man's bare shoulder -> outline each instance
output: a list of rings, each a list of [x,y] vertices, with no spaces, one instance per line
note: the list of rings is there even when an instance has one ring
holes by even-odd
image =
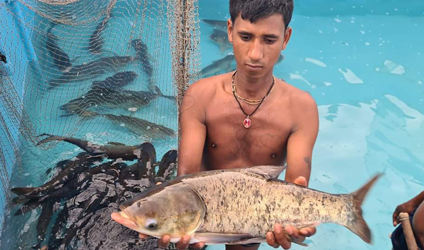
[[[224,89],[225,81],[229,76],[227,75],[229,74],[222,74],[220,75],[212,76],[210,77],[201,79],[197,81],[190,85],[186,92],[185,96],[191,96],[197,98],[195,99],[204,100],[209,100],[215,96],[217,92],[218,92]]]
[[[288,96],[291,107],[295,109],[295,110],[316,109],[317,105],[314,99],[309,92],[297,88],[282,80],[281,80],[284,91],[284,95]]]

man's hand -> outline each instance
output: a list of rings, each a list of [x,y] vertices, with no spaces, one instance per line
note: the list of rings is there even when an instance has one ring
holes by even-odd
[[[316,228],[314,227],[298,229],[292,226],[287,226],[284,228],[279,224],[274,224],[274,232],[268,232],[266,236],[267,242],[271,247],[277,248],[280,246],[288,250],[291,246],[291,242],[290,238],[294,239],[297,242],[304,242],[305,238],[313,235],[316,233]],[[294,182],[295,184],[307,187],[307,181],[303,176],[299,176],[301,177],[296,178]]]
[[[183,250],[188,248],[189,247],[190,237],[191,236],[186,235],[182,237],[181,237],[180,241],[177,243],[176,244],[177,249]],[[169,235],[165,235],[161,237],[161,238],[158,242],[158,246],[161,248],[166,249],[168,246],[170,242],[170,237]],[[197,249],[201,249],[204,247],[204,243],[202,242],[197,242],[199,243],[191,244],[190,246],[193,248]],[[140,238],[142,238],[143,239],[149,237],[140,233]]]

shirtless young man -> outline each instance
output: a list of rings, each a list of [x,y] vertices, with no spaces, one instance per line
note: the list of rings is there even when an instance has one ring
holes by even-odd
[[[199,171],[263,165],[284,165],[286,161],[288,166],[284,180],[306,186],[310,178],[313,147],[318,133],[318,116],[317,105],[309,94],[296,88],[281,80],[273,77],[273,68],[281,53],[286,47],[293,30],[288,25],[291,19],[293,8],[293,0],[230,0],[230,10],[231,18],[228,22],[228,32],[229,42],[233,44],[234,54],[237,64],[237,71],[200,80],[189,87],[183,99],[180,116],[180,123],[182,131],[179,155],[178,176]],[[285,233],[301,241],[315,233],[315,228],[298,229],[288,226],[275,225],[273,232],[267,233],[267,243],[274,247],[282,246],[286,250],[292,245],[287,239]],[[185,235],[177,245],[179,249],[187,248],[190,237]],[[227,246],[227,250],[246,249],[257,249],[259,245],[252,246]],[[165,236],[158,243],[165,248],[169,242],[169,236]],[[240,98],[236,98],[232,89],[233,82],[237,94]],[[199,248],[203,247],[203,243],[197,243],[194,247]],[[246,102],[242,98],[252,100]]]

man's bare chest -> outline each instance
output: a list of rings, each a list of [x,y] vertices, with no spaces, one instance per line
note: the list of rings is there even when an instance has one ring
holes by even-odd
[[[206,117],[207,136],[205,148],[208,155],[213,158],[214,162],[217,161],[224,165],[231,162],[237,162],[241,164],[277,164],[285,159],[287,142],[292,126],[292,122],[289,115],[284,113],[284,109],[277,110],[273,107],[269,105],[265,105],[257,110],[254,114],[249,117],[251,121],[251,128],[246,128],[242,125],[246,116],[237,104],[231,103],[227,103],[227,105],[218,105],[214,108],[209,108]],[[251,113],[253,109],[248,109],[247,112]]]

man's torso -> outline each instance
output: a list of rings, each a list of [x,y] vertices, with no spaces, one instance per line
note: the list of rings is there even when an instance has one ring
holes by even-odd
[[[295,89],[279,79],[276,81],[275,88],[263,102],[256,112],[250,117],[252,126],[247,129],[243,126],[243,122],[246,117],[236,101],[231,90],[231,86],[224,80],[229,78],[226,73],[225,75],[210,78],[210,82],[204,82],[207,84],[211,84],[206,91],[211,91],[210,99],[205,102],[205,123],[207,130],[205,146],[203,156],[203,165],[207,170],[214,169],[219,169],[260,165],[278,165],[284,164],[286,157],[286,152],[287,142],[295,122],[293,119],[291,107],[291,92]],[[257,106],[248,105],[240,100],[243,108],[247,114],[251,114]]]

